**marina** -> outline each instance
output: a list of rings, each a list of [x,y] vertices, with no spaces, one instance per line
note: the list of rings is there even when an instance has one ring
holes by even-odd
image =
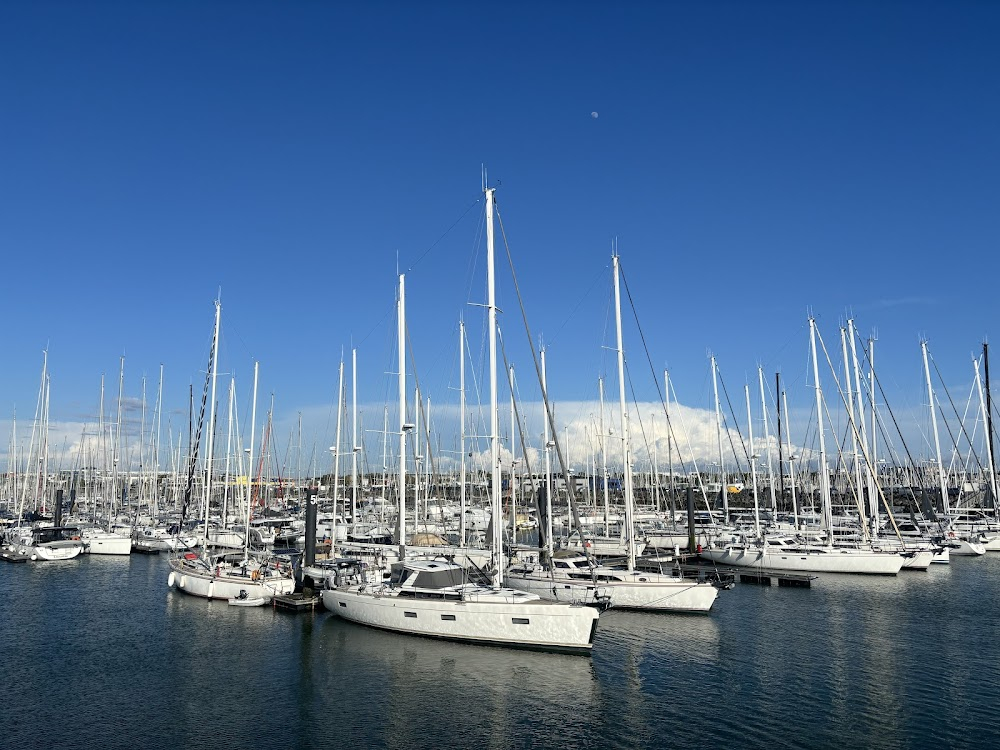
[[[1000,169],[1000,2],[565,3],[70,3],[39,0],[0,6],[2,179],[4,353],[0,379],[0,750],[257,749],[454,750],[904,750],[1000,748],[1000,423],[994,347]]]
[[[590,657],[474,646],[384,632],[349,623],[319,608],[293,613],[271,607],[237,608],[165,588],[166,557],[137,555],[126,558],[82,556],[66,563],[10,565],[0,569],[0,640],[4,645],[0,705],[4,705],[4,747],[31,746],[42,726],[48,741],[68,747],[124,748],[179,745],[192,748],[277,746],[326,747],[330,742],[367,747],[561,747],[656,748],[666,745],[828,748],[840,745],[870,748],[991,747],[1000,743],[1000,729],[993,718],[1000,675],[997,588],[1000,584],[1000,556],[957,560],[924,573],[875,578],[821,575],[811,589],[780,589],[737,584],[705,618],[610,610],[603,614]],[[460,722],[442,709],[446,704],[461,710]]]

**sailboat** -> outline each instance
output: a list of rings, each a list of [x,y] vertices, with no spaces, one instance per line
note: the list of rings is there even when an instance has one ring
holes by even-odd
[[[405,276],[400,274],[397,307],[398,335],[399,435],[399,497],[398,522],[399,562],[393,563],[388,582],[359,566],[330,578],[320,596],[326,609],[349,621],[403,633],[490,645],[585,653],[591,651],[599,614],[592,608],[543,600],[537,595],[503,586],[501,491],[497,402],[497,339],[494,268],[494,189],[486,188],[486,208],[491,426],[493,564],[492,579],[488,583],[472,580],[467,570],[451,560],[415,560],[406,558],[405,535],[406,435],[413,426],[406,423],[405,341]]]
[[[273,596],[292,593],[296,586],[290,570],[284,564],[258,556],[250,556],[247,541],[241,553],[230,551],[212,555],[189,552],[172,557],[169,562],[168,586],[188,594],[210,599],[228,599],[240,597],[244,591],[249,598],[263,598],[269,602]],[[205,490],[205,522],[206,528],[212,485],[212,468],[214,423],[214,410],[212,408],[207,440]],[[250,467],[247,485],[247,511],[249,515],[250,494],[253,483],[253,433],[255,426],[258,368],[255,362],[249,459]],[[209,370],[212,386],[212,402],[214,405],[221,304],[216,300],[215,326]]]
[[[596,588],[592,594],[599,600],[607,602],[611,607],[645,610],[685,612],[709,612],[719,592],[710,582],[688,579],[666,573],[640,571],[636,569],[637,546],[634,537],[634,497],[629,438],[629,416],[626,408],[622,324],[621,319],[619,258],[616,253],[613,257],[619,390],[624,476],[625,518],[623,540],[625,545],[626,561],[625,568],[592,564],[587,556],[580,554],[553,558],[547,569],[539,565],[531,569],[519,568],[508,575],[512,586],[550,598],[566,595],[563,587],[570,583],[591,581]]]
[[[819,478],[826,538],[826,543],[806,543],[792,537],[759,535],[735,539],[718,539],[702,549],[699,556],[723,565],[759,568],[763,570],[778,572],[813,573],[817,572],[894,575],[898,574],[906,558],[902,554],[877,548],[870,543],[853,546],[834,546],[829,474],[823,426],[823,401],[819,378],[815,320],[810,317],[810,339],[817,410],[817,432],[819,443]]]

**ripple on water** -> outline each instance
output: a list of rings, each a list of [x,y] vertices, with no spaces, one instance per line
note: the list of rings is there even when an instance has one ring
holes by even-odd
[[[1000,583],[1000,555],[978,560],[956,559],[950,566],[889,578],[822,577],[807,591],[740,586],[721,594],[710,616],[682,616],[617,612],[602,614],[592,658],[452,644],[366,629],[327,615],[292,615],[268,609],[233,608],[166,590],[166,560],[157,557],[83,558],[66,563],[0,566],[0,641],[3,645],[2,745],[122,748],[172,746],[190,748],[292,746],[296,747],[479,748],[657,748],[670,746],[806,748],[1000,747],[993,707],[1000,696],[1000,618],[995,593]]]

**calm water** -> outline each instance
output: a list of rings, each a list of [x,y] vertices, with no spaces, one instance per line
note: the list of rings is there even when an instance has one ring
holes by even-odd
[[[82,558],[73,562],[0,565],[0,642],[2,649],[0,747],[366,748],[676,747],[863,748],[1000,747],[1000,721],[994,713],[1000,697],[1000,555],[883,579],[824,576],[806,591],[739,586],[722,594],[708,617],[610,613],[602,615],[592,657],[554,655],[444,643],[370,630],[327,616],[228,607],[168,591],[165,558],[139,556],[123,559]]]

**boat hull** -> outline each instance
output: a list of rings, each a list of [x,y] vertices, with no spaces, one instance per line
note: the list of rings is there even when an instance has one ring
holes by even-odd
[[[31,560],[54,561],[63,561],[73,559],[79,556],[84,550],[84,542],[73,540],[58,541],[33,545],[24,551]]]
[[[254,580],[252,576],[228,575],[224,572],[218,575],[210,570],[199,570],[182,560],[170,560],[171,571],[168,577],[168,586],[191,595],[209,599],[232,599],[240,597],[244,591],[247,598],[263,598],[268,602],[276,595],[288,594],[294,592],[295,582],[291,577],[266,575],[259,580]]]
[[[354,587],[323,590],[321,598],[325,608],[348,621],[406,634],[489,645],[587,654],[591,651],[598,618],[597,610],[586,607],[536,601],[525,603],[480,602],[469,600],[403,597],[392,595],[378,596]]]
[[[719,564],[740,567],[752,567],[766,570],[803,573],[837,573],[879,575],[897,575],[903,566],[904,558],[899,554],[884,552],[824,547],[809,547],[775,550],[753,546],[726,546],[703,549],[699,556]]]
[[[84,552],[93,555],[127,555],[131,554],[132,541],[131,537],[108,533],[101,533],[90,535],[84,533],[81,538],[84,543]]]

